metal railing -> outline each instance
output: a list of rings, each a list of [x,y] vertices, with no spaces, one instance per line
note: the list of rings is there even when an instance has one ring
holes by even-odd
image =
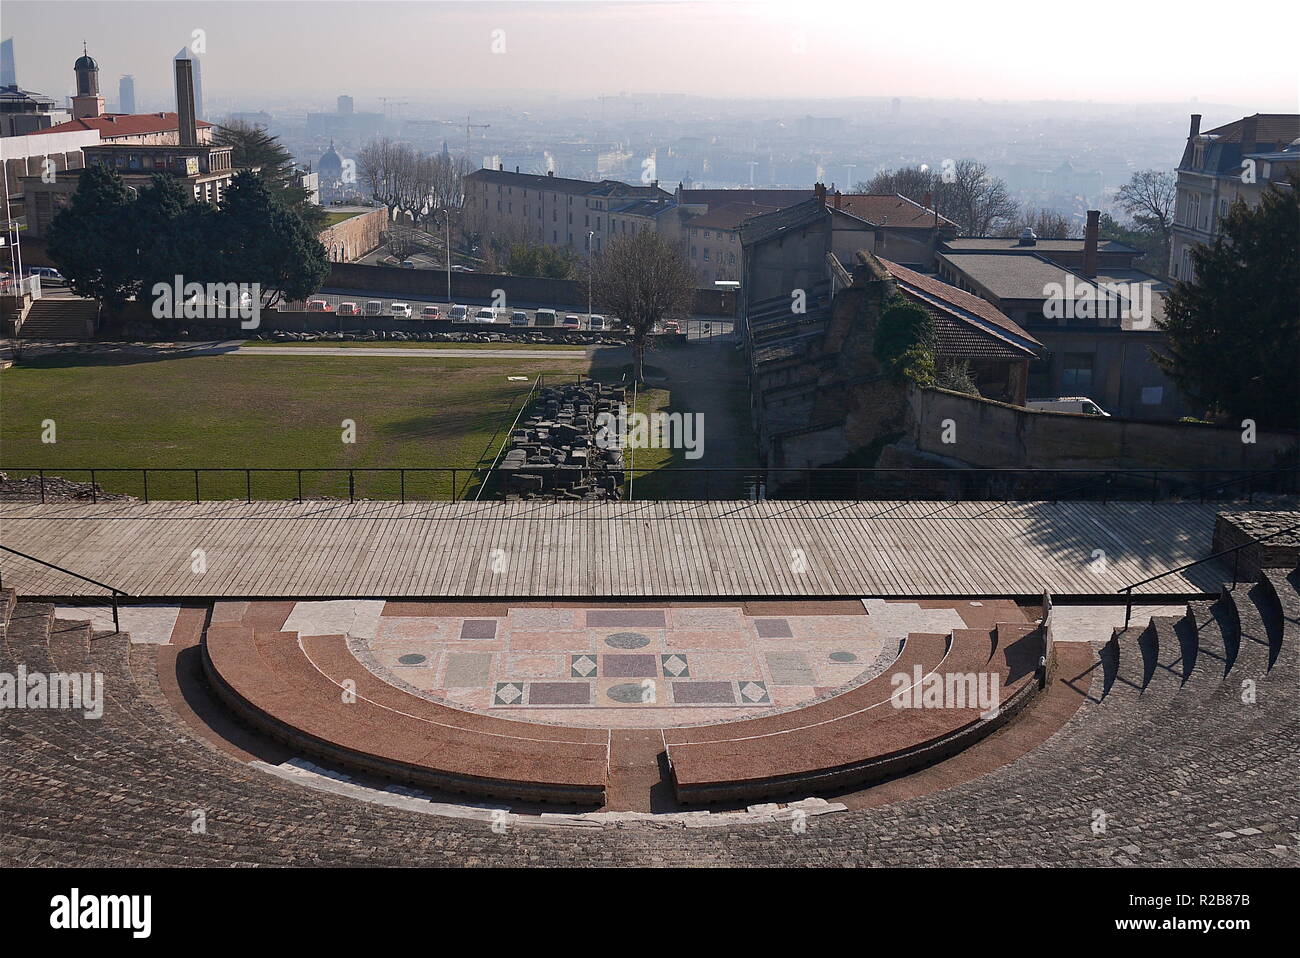
[[[1234,554],[1233,569],[1233,590],[1238,586],[1239,560],[1241,550],[1296,531],[1300,529],[1300,524],[1288,527],[1199,559],[1130,584],[1118,590],[1117,594],[1127,595],[1124,629],[1129,628],[1133,603],[1133,592],[1135,588],[1230,554]]]
[[[1176,470],[895,467],[884,468],[635,467],[622,469],[622,488],[629,499],[634,480],[638,501],[829,500],[974,501],[1208,501],[1216,499],[1252,500],[1257,493],[1300,494],[1300,468],[1264,470],[1188,469]],[[38,468],[0,465],[11,478],[35,478],[40,502],[47,502],[47,482],[56,476],[66,479],[90,478],[89,500],[95,503],[102,494],[130,494],[147,501],[299,501],[329,499],[400,501],[454,501],[489,497],[482,487],[494,473],[495,459],[492,464],[460,467],[102,467]],[[111,487],[100,487],[105,477],[112,477]]]
[[[114,634],[120,634],[118,596],[130,599],[130,594],[107,584],[64,568],[55,564],[4,545],[0,545],[1,550],[39,564],[109,591],[112,607]]]

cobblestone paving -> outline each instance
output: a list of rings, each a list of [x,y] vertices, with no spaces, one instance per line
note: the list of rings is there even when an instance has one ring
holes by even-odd
[[[648,865],[1077,865],[1300,866],[1297,751],[1300,734],[1295,655],[1283,655],[1247,705],[1236,667],[1227,680],[1180,685],[1174,671],[1157,671],[1146,691],[1140,690],[1141,654],[1135,642],[1120,645],[1119,674],[1103,699],[1106,668],[1072,679],[1091,696],[1072,720],[1037,750],[979,779],[896,805],[809,818],[802,834],[787,821],[722,829],[658,828],[639,823],[604,828],[520,827],[494,834],[490,823],[453,820],[348,800],[266,775],[192,738],[158,689],[153,648],[92,632],[88,624],[54,621],[52,606],[26,602],[15,609],[0,656],[0,670],[102,670],[109,704],[98,722],[66,710],[0,712],[0,862],[16,865]]]

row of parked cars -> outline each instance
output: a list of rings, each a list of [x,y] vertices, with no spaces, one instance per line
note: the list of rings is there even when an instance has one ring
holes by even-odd
[[[382,301],[367,301],[364,305],[354,302],[340,302],[336,308],[324,299],[307,300],[306,307],[308,312],[334,312],[340,316],[365,316],[370,317],[389,316],[402,319],[438,320],[445,319],[458,323],[503,324],[515,327],[526,327],[530,325],[528,313],[524,311],[490,307],[479,307],[470,315],[471,306],[451,305],[444,315],[442,306],[423,305],[417,318],[412,305],[402,302],[393,302],[386,309]],[[617,322],[599,314],[592,314],[585,320],[578,314],[565,314],[562,319],[554,309],[537,309],[532,324],[538,327],[553,327],[577,330],[603,331],[612,328]]]

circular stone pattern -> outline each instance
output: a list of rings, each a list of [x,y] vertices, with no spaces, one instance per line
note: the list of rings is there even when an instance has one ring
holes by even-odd
[[[857,655],[850,652],[838,651],[830,653],[829,658],[833,661],[847,663],[857,661]]]
[[[610,687],[606,693],[607,697],[613,701],[625,704],[642,703],[644,691],[642,685],[635,683],[624,683]]]
[[[650,641],[649,637],[635,632],[619,632],[609,636],[604,640],[608,646],[619,649],[635,649],[645,647]]]
[[[398,663],[404,665],[418,665],[426,661],[426,656],[419,654],[404,654],[397,659]]]

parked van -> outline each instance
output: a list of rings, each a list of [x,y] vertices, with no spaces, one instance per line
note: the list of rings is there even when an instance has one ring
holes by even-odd
[[[1033,399],[1026,401],[1027,408],[1048,411],[1076,413],[1087,415],[1109,417],[1110,414],[1101,409],[1097,404],[1087,397],[1060,397],[1044,399]]]
[[[588,319],[588,328],[593,331],[604,330],[606,326],[605,316],[598,314],[591,314]]]
[[[527,327],[529,323],[527,312],[515,310],[512,314],[510,320],[510,325],[516,327]]]
[[[36,266],[28,268],[27,273],[31,275],[39,276],[41,281],[42,285],[67,285],[67,280],[58,270],[51,267]]]
[[[449,320],[453,322],[467,322],[468,308],[462,305],[451,305],[448,315]]]
[[[474,316],[474,321],[478,323],[489,324],[496,322],[496,311],[490,307],[482,307],[477,310]]]
[[[440,319],[440,308],[436,305],[426,305],[422,308],[421,315],[422,320],[436,320]]]
[[[358,304],[354,302],[341,302],[337,308],[337,315],[342,316],[358,316],[362,314],[362,310]]]
[[[538,327],[553,327],[557,325],[557,319],[556,312],[551,309],[537,309],[534,315],[534,325]]]
[[[408,319],[412,318],[413,312],[412,308],[409,304],[401,302],[393,302],[390,307],[391,315],[396,318]]]
[[[365,315],[377,317],[383,315],[384,311],[384,305],[382,301],[367,301],[365,305]]]

